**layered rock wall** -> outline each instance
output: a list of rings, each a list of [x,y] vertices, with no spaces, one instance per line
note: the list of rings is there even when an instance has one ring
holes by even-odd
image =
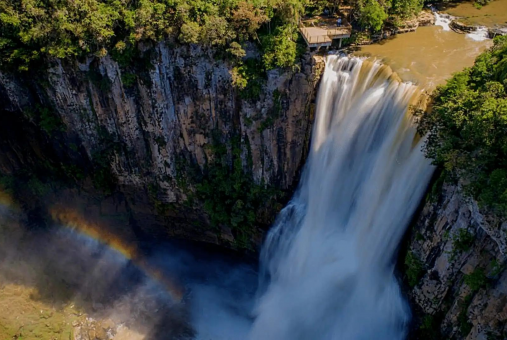
[[[465,196],[457,185],[445,184],[442,189],[434,190],[434,198],[429,194],[428,199],[411,233],[407,254],[413,261],[404,261],[405,270],[410,272],[417,279],[414,287],[409,290],[408,294],[415,312],[418,330],[413,333],[413,339],[505,339],[507,335],[507,273],[506,269],[507,257],[507,223],[482,212],[475,201]]]
[[[231,72],[233,65],[214,51],[194,46],[173,46],[168,43],[160,43],[144,51],[143,58],[135,59],[135,63],[149,62],[145,68],[138,65],[122,66],[109,56],[98,58],[93,56],[77,61],[51,60],[49,68],[29,74],[0,73],[0,96],[2,100],[4,115],[23,116],[27,125],[34,121],[30,113],[43,107],[52,111],[63,123],[54,134],[63,136],[60,144],[71,145],[78,158],[87,158],[92,162],[104,161],[104,154],[121,192],[129,193],[130,201],[126,210],[170,226],[171,233],[189,238],[219,243],[199,202],[184,206],[197,183],[182,183],[190,171],[202,172],[207,164],[214,160],[213,143],[226,146],[230,156],[233,143],[240,146],[243,172],[259,185],[270,186],[289,193],[297,183],[299,170],[304,162],[311,128],[313,103],[317,84],[324,65],[323,59],[307,55],[296,70],[273,70],[264,75],[258,92],[253,96],[246,96],[232,85]],[[162,222],[148,199],[142,196],[155,186],[156,203],[175,206]],[[3,157],[2,173],[15,173],[27,161],[19,154],[15,157]],[[195,229],[186,219],[196,219],[202,227]],[[180,226],[173,225],[178,218],[183,220]],[[255,48],[249,46],[249,54],[255,53]],[[13,153],[18,146],[12,146],[9,152]],[[54,137],[49,134],[48,146]],[[230,240],[233,235],[224,235]]]

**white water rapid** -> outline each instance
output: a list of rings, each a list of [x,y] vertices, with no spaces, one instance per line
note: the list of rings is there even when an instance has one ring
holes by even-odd
[[[259,298],[255,311],[255,319],[249,338],[255,340],[304,340],[337,339],[342,340],[403,339],[411,313],[401,294],[394,272],[397,247],[430,179],[433,169],[421,151],[423,141],[418,136],[408,109],[421,93],[416,86],[400,82],[387,66],[355,58],[329,56],[320,87],[315,125],[309,158],[298,191],[292,201],[281,213],[267,238],[261,256],[261,281]]]
[[[434,25],[437,26],[441,26],[444,31],[451,31],[450,24],[454,18],[454,17],[451,16],[447,14],[438,12],[434,7],[430,7],[435,17],[435,21]]]
[[[488,28],[484,26],[478,26],[475,31],[474,31],[470,33],[466,34],[467,37],[475,41],[485,41],[483,40],[489,39],[489,35]]]
[[[450,31],[451,29],[450,25],[452,21],[456,18],[448,14],[438,12],[437,9],[432,6],[431,5],[431,9],[435,17],[435,21],[434,25],[442,27],[443,31]],[[489,38],[489,34],[487,26],[477,26],[475,31],[466,34],[466,37],[475,41],[483,41]]]

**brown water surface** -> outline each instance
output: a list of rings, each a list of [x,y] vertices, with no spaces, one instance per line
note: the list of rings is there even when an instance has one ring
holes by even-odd
[[[474,6],[474,2],[466,2],[458,4],[457,6],[449,5],[443,10],[453,16],[465,18],[463,21],[471,24],[491,27],[500,26],[507,26],[507,0],[494,0],[479,9]]]
[[[368,56],[378,59],[387,64],[404,80],[416,83],[428,89],[432,89],[438,85],[443,83],[454,73],[473,65],[475,58],[488,47],[492,45],[491,40],[475,41],[463,34],[459,34],[452,31],[445,31],[439,26],[419,27],[416,32],[407,33],[398,35],[391,39],[379,44],[361,46],[359,51],[353,53],[357,56]]]

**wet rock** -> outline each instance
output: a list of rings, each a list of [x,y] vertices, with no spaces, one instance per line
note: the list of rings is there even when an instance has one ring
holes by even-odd
[[[417,18],[418,24],[418,26],[431,26],[435,24],[435,17],[432,11],[428,10],[425,10],[421,11]]]
[[[507,35],[507,27],[503,27],[505,28],[489,28],[488,30],[489,38],[493,39],[494,38],[497,36],[502,35]]]
[[[477,30],[477,26],[464,23],[458,20],[452,20],[449,26],[456,32],[459,33],[469,33],[473,32]]]

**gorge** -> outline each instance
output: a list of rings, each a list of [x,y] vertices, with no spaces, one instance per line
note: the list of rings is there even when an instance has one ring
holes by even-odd
[[[140,43],[133,63],[125,65],[113,55],[47,59],[48,66],[26,72],[0,71],[0,306],[0,338],[33,339],[300,339],[504,339],[507,329],[506,222],[484,204],[483,196],[471,196],[466,181],[457,180],[425,156],[426,132],[421,116],[428,102],[428,90],[471,63],[476,56],[494,43],[490,40],[479,42],[451,31],[446,37],[435,27],[424,27],[413,33],[361,49],[369,55],[381,57],[385,62],[336,53],[304,53],[295,68],[263,69],[261,52],[255,43],[247,42],[241,67],[249,79],[245,88],[235,86],[237,64],[217,48],[173,42]],[[424,33],[428,47],[440,38],[460,62],[416,55],[418,50],[392,53],[419,35]],[[478,61],[477,71],[487,73],[490,81],[484,96],[488,100],[501,91],[491,81],[506,78],[501,69],[492,71]],[[502,41],[497,39],[494,62],[501,65]],[[409,66],[419,57],[429,62]],[[439,72],[429,73],[431,59]],[[437,112],[445,105],[433,99]]]

